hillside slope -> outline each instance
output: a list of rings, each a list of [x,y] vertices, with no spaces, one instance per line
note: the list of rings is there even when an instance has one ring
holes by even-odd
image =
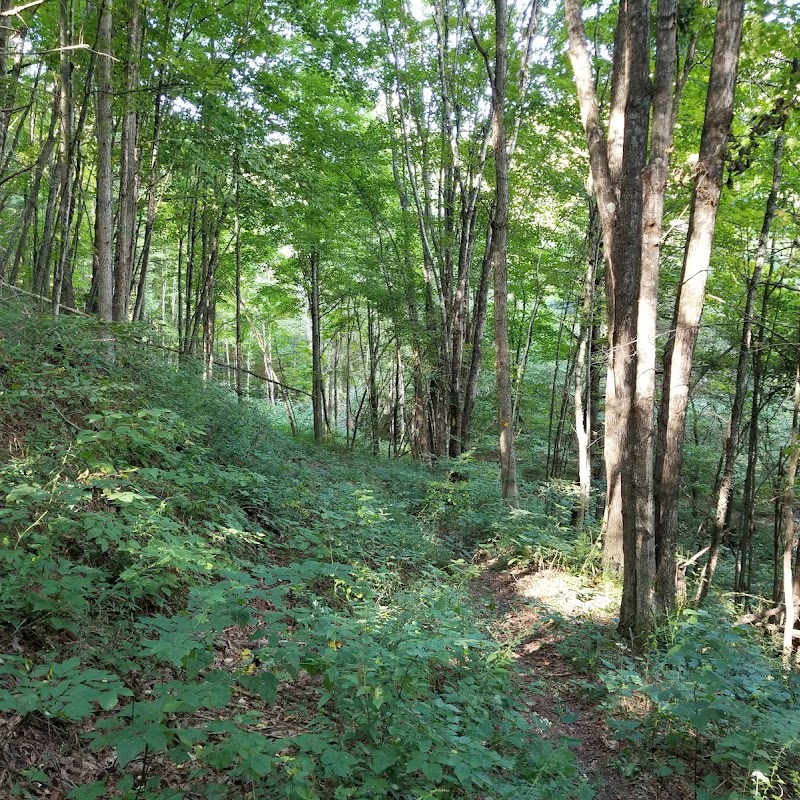
[[[0,672],[1,796],[79,800],[106,797],[164,800],[168,798],[591,797],[569,751],[543,740],[517,708],[509,678],[509,653],[477,628],[464,590],[470,570],[452,549],[458,538],[441,539],[460,491],[443,476],[391,461],[376,462],[299,444],[273,428],[264,409],[201,380],[189,365],[178,368],[127,330],[115,329],[110,343],[91,320],[40,320],[4,306],[0,323],[0,378],[3,405],[1,495]],[[473,511],[475,530],[484,528],[493,502]]]

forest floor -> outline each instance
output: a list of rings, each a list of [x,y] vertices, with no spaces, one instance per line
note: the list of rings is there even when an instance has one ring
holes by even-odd
[[[547,569],[534,572],[495,569],[491,563],[471,586],[474,603],[484,610],[484,619],[495,639],[512,647],[517,667],[515,680],[529,719],[543,727],[544,735],[555,744],[566,741],[574,752],[583,771],[596,791],[596,800],[687,800],[696,796],[688,783],[678,776],[662,777],[639,767],[630,775],[625,774],[628,761],[625,750],[607,724],[608,710],[602,707],[603,690],[598,679],[581,670],[578,659],[571,657],[569,648],[583,642],[582,661],[586,659],[586,651],[596,646],[596,636],[580,637],[580,630],[584,625],[603,630],[608,638],[613,638],[616,610],[619,605],[618,591],[611,587],[593,586],[584,579],[555,569]],[[574,641],[565,647],[568,636]]]
[[[596,565],[596,545],[570,524],[571,487],[528,483],[524,512],[512,515],[497,491],[496,469],[489,461],[458,462],[458,481],[446,463],[424,469],[410,462],[309,445],[281,430],[267,406],[241,402],[223,386],[201,381],[197,365],[176,366],[118,331],[113,360],[97,349],[98,329],[83,319],[42,320],[0,305],[0,528],[0,800],[197,800],[201,798],[490,797],[625,800],[799,797],[800,682],[766,654],[763,642],[734,627],[724,608],[686,613],[663,632],[665,644],[634,657],[616,631],[617,588],[552,568],[555,563],[585,573]],[[533,560],[543,564],[535,571],[520,568]]]

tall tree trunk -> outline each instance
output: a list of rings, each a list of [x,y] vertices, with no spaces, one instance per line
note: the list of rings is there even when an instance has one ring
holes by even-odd
[[[572,351],[571,347],[568,342],[568,349],[564,377],[561,388],[558,416],[555,436],[553,444],[552,476],[558,478],[562,477],[566,461],[566,455],[565,451],[566,443],[565,430],[569,407],[570,390],[573,380],[576,352]]]
[[[153,138],[151,149],[144,237],[142,247],[141,264],[134,308],[134,321],[141,321],[144,316],[144,312],[149,260],[157,208],[158,164],[162,111],[163,78],[160,77],[154,96],[153,123]]]
[[[139,78],[139,47],[141,11],[137,1],[133,0],[129,12],[127,35],[126,83],[125,108],[122,125],[119,201],[114,271],[113,317],[115,321],[127,321],[128,317],[135,248],[135,234],[139,163],[137,145],[138,134],[136,101]]]
[[[330,413],[332,424],[331,429],[335,435],[338,433],[339,394],[338,379],[339,366],[338,362],[340,338],[338,331],[332,342],[332,351],[328,376],[328,401],[330,405]]]
[[[2,23],[0,27],[0,157],[3,157],[3,171],[8,170],[10,158],[18,151],[18,146],[26,118],[34,106],[34,101],[40,77],[44,70],[38,66],[31,91],[29,104],[21,109],[15,108],[23,70],[28,67],[25,57],[28,43],[27,39],[28,27],[21,14],[13,12],[14,0],[2,0],[0,7]],[[9,147],[8,137],[13,114],[22,111],[13,140]],[[9,61],[13,52],[13,57],[9,68]]]
[[[640,256],[624,243],[623,233],[633,230],[629,219],[624,231],[619,186],[622,164],[622,141],[629,82],[626,51],[628,4],[621,4],[617,26],[612,74],[612,94],[608,140],[602,125],[591,61],[586,42],[580,0],[565,0],[565,7],[570,59],[574,73],[583,126],[585,130],[593,184],[603,234],[609,347],[606,389],[605,455],[607,486],[604,525],[604,562],[608,570],[621,573],[623,564],[622,472],[624,463],[623,445],[630,402],[625,403],[625,362],[630,359],[630,339],[636,335],[630,324],[625,338],[617,323],[617,306],[623,308],[632,301],[624,293],[626,267],[631,281],[638,283]]]
[[[405,407],[405,389],[403,373],[403,363],[400,337],[395,334],[395,341],[396,345],[394,379],[394,402],[392,416],[392,454],[394,458],[398,458],[400,454],[404,435]]]
[[[598,312],[595,317],[591,332],[588,389],[590,407],[588,411],[590,438],[590,460],[593,480],[599,482],[604,479],[605,471],[604,459],[596,454],[602,451],[603,446],[599,412],[601,404],[601,372],[600,365],[606,358],[606,352],[601,340],[601,329]],[[604,514],[605,494],[600,494],[597,499],[596,504],[595,516],[599,517]],[[602,270],[602,260],[597,267]]]
[[[31,225],[38,202],[39,193],[42,179],[47,168],[51,163],[56,141],[56,126],[58,119],[58,112],[59,94],[57,90],[53,92],[53,104],[47,137],[38,157],[32,180],[29,185],[27,200],[23,213],[21,229],[16,241],[13,262],[10,258],[12,250],[11,243],[3,256],[3,260],[0,266],[0,280],[4,279],[5,271],[10,261],[11,267],[8,283],[15,284],[23,258]]]
[[[378,428],[379,422],[378,416],[379,404],[377,381],[377,375],[379,356],[379,339],[380,333],[372,306],[368,302],[367,307],[368,361],[367,365],[368,377],[368,398],[370,417],[370,434],[372,455],[377,456],[379,452],[379,432]]]
[[[414,272],[411,245],[413,222],[404,173],[400,165],[402,157],[395,133],[396,123],[394,108],[387,89],[387,112],[390,124],[389,129],[392,152],[392,168],[394,180],[400,203],[402,226],[402,257],[403,269],[402,280],[412,332],[411,338],[414,398],[410,440],[412,454],[415,459],[429,455],[431,450],[427,412],[427,403],[428,391],[424,373],[422,341],[420,335],[419,313],[412,278]],[[346,432],[349,436],[350,424],[350,395],[349,390],[346,396]],[[347,360],[349,365],[352,339],[352,330],[348,330]]]
[[[623,567],[623,591],[620,615],[620,631],[640,638],[650,630],[654,622],[654,598],[655,556],[652,511],[652,465],[642,453],[649,447],[649,441],[639,442],[640,425],[645,436],[647,397],[640,384],[639,347],[644,348],[644,361],[649,357],[647,342],[639,342],[639,329],[647,327],[653,301],[652,274],[642,276],[643,177],[647,158],[648,130],[650,105],[649,56],[649,0],[630,0],[626,15],[627,67],[629,84],[626,100],[624,130],[625,141],[620,178],[620,229],[618,243],[619,261],[611,264],[614,295],[613,358],[615,398],[615,417],[622,430],[621,453],[623,461],[618,467],[622,479]]]
[[[48,193],[41,236],[38,248],[35,248],[33,275],[33,292],[41,297],[47,295],[50,284],[50,264],[55,234],[56,212],[62,183],[61,178],[61,158],[54,159],[49,172]],[[38,226],[34,224],[34,235]]]
[[[752,548],[755,507],[759,435],[759,411],[761,407],[762,381],[761,366],[760,361],[754,362],[751,416],[749,428],[745,480],[742,492],[742,510],[740,518],[734,588],[743,597],[743,607],[748,608],[752,568]],[[728,507],[729,516],[732,509]]]
[[[464,406],[461,417],[461,440],[464,448],[468,447],[471,438],[472,418],[477,397],[480,373],[482,364],[483,344],[488,307],[488,295],[491,276],[492,262],[493,220],[494,209],[492,212],[487,232],[480,277],[473,304],[473,313],[471,323],[468,329],[468,339],[471,345],[470,350],[469,368],[464,391]]]
[[[178,348],[179,355],[184,352],[183,299],[183,277],[182,272],[184,252],[184,247],[185,235],[181,227],[178,237],[177,272],[175,283],[175,320],[177,332]]]
[[[214,379],[216,327],[216,277],[215,270],[210,272],[210,278],[208,282],[208,288],[203,305],[202,324],[202,350],[204,370],[204,375],[209,381]]]
[[[538,283],[537,279],[536,296],[534,300],[534,304],[529,317],[524,344],[522,348],[522,353],[518,361],[515,379],[514,392],[514,398],[512,414],[515,426],[518,420],[519,410],[524,388],[524,381],[532,343],[533,328],[536,320],[540,303],[540,296]]]
[[[784,481],[785,475],[785,461],[783,452],[779,452],[776,472],[772,484],[773,514],[773,580],[771,597],[774,605],[779,602],[782,586],[782,563],[784,556],[785,542],[782,542],[782,524],[783,520],[782,493],[785,485]]]
[[[608,141],[602,126],[579,0],[565,0],[570,59],[573,67],[603,236],[609,337],[605,446],[607,485],[604,557],[607,566],[619,569],[622,545],[623,591],[619,629],[639,640],[651,630],[657,616],[654,479],[652,457],[657,296],[663,201],[674,118],[673,78],[676,55],[674,1],[659,2],[654,85],[650,86],[649,0],[627,0],[621,4],[615,36]],[[650,151],[648,160],[651,94],[654,105]]]
[[[553,430],[556,417],[556,401],[557,389],[560,367],[562,341],[566,325],[569,303],[565,302],[563,306],[560,320],[556,345],[555,364],[552,377],[548,417],[546,468],[545,477],[548,479],[554,476],[553,439]]]
[[[657,522],[658,513],[654,469],[654,427],[657,344],[658,289],[664,206],[674,132],[673,86],[677,54],[677,0],[659,0],[657,10],[656,65],[653,85],[651,135],[649,160],[643,174],[642,237],[642,273],[639,296],[637,335],[637,376],[631,445],[631,455],[637,459],[633,467],[637,477],[634,489],[636,500],[638,571],[646,570],[645,562],[655,564],[655,593],[656,613],[663,616],[671,611],[675,603],[676,583],[675,541],[659,538]]]
[[[659,481],[659,550],[669,548],[675,540],[674,528],[679,491],[686,412],[694,349],[701,319],[723,173],[727,140],[731,126],[743,17],[743,0],[719,0],[702,135],[690,215],[689,228],[673,321],[665,349],[663,385],[658,427]]]
[[[314,433],[315,441],[321,442],[325,433],[323,390],[320,296],[320,258],[318,252],[312,251],[309,256],[309,306],[311,321],[312,369],[312,398]]]
[[[231,366],[230,353],[230,345],[227,338],[224,343],[225,353],[225,359],[224,363],[225,369],[225,378],[227,389],[235,391],[235,380]]]
[[[59,109],[60,125],[59,158],[60,165],[59,178],[60,182],[58,224],[59,244],[54,271],[52,301],[52,314],[58,316],[61,300],[66,255],[68,251],[70,214],[72,202],[72,173],[73,161],[72,156],[73,116],[72,65],[68,54],[72,43],[72,0],[59,0],[60,86],[60,100]]]
[[[349,442],[352,415],[351,392],[352,330],[352,324],[348,326],[346,342],[345,363],[345,441]]]
[[[74,271],[80,245],[84,215],[86,211],[86,204],[83,200],[93,178],[92,174],[93,166],[82,159],[79,153],[72,193],[73,197],[73,210],[74,220],[70,222],[72,231],[68,254],[65,260],[65,272],[62,293],[62,303],[70,309],[77,309],[74,286]],[[92,249],[94,249],[93,232],[89,237]],[[87,178],[84,182],[84,176],[88,173]]]
[[[257,327],[254,326],[252,320],[250,320],[250,327],[262,352],[264,374],[267,379],[265,382],[265,393],[270,406],[274,407],[276,403],[275,398],[275,382],[277,378],[273,368],[272,351],[272,331],[267,332],[266,325],[262,319],[260,335]]]
[[[96,119],[97,157],[95,229],[95,277],[97,312],[101,319],[111,321],[113,316],[113,198],[112,155],[113,126],[111,92],[111,48],[112,26],[112,0],[104,0],[100,13],[99,30],[99,56],[97,68]]]
[[[10,113],[6,112],[6,108],[10,109],[11,105],[6,103],[8,88],[6,84],[8,77],[8,56],[10,49],[9,45],[13,31],[11,23],[12,18],[9,14],[12,4],[12,0],[0,0],[0,12],[3,16],[0,19],[0,64],[0,104],[4,108],[0,113],[0,157],[5,149],[5,141],[10,120]]]
[[[793,648],[793,640],[794,624],[797,617],[798,585],[798,573],[800,573],[800,550],[794,572],[792,568],[792,554],[795,536],[794,507],[795,486],[800,448],[798,437],[798,427],[800,416],[800,361],[798,361],[795,378],[793,419],[791,437],[789,462],[787,467],[786,484],[782,499],[784,547],[783,560],[783,576],[785,615],[785,622],[783,642],[784,659],[788,660]]]
[[[585,392],[585,383],[591,386],[592,374],[590,352],[590,342],[593,328],[594,294],[596,275],[600,254],[601,236],[596,201],[590,197],[589,206],[589,222],[587,240],[587,265],[576,355],[574,393],[575,426],[577,445],[579,489],[579,499],[576,518],[576,526],[579,530],[583,529],[589,513],[592,473],[592,457],[591,448],[592,428],[591,424],[593,403],[592,391]],[[585,372],[588,380],[584,381]]]
[[[196,179],[196,183],[192,188],[193,195],[190,201],[190,208],[187,222],[186,245],[186,264],[184,284],[179,290],[183,293],[184,300],[182,305],[184,310],[183,329],[183,352],[187,354],[191,352],[192,345],[191,334],[191,323],[193,315],[193,287],[197,246],[198,226],[198,209],[199,201],[197,194],[200,190],[200,178],[198,173]]]
[[[235,246],[235,302],[236,390],[237,395],[241,400],[242,392],[242,322],[241,317],[242,303],[241,280],[241,240],[240,217],[240,168],[238,152],[235,156],[235,193],[234,224]]]
[[[215,302],[216,271],[219,264],[219,239],[227,214],[230,198],[227,197],[217,217],[209,204],[203,208],[201,227],[202,248],[201,248],[202,286],[196,286],[195,310],[191,320],[187,320],[187,329],[191,328],[187,338],[188,352],[195,353],[200,337],[205,348],[213,338],[214,327],[209,325],[215,314]],[[209,354],[207,348],[203,352],[207,357]]]
[[[709,555],[698,597],[699,602],[704,601],[712,582],[725,532],[725,524],[729,512],[731,489],[733,481],[740,419],[742,413],[748,377],[748,365],[752,344],[752,333],[756,298],[766,257],[771,225],[775,214],[782,173],[782,159],[785,136],[777,136],[774,144],[772,185],[768,196],[758,244],[753,272],[748,283],[733,402],[723,443],[724,464],[721,478]],[[754,396],[754,405],[758,402]]]
[[[284,404],[285,411],[292,435],[297,436],[298,431],[296,422],[292,407],[290,395],[285,387],[285,379],[278,349],[276,347],[274,352],[278,369],[277,374],[280,381],[278,388]]]
[[[509,351],[508,324],[507,236],[509,204],[508,158],[504,116],[505,112],[507,66],[507,9],[506,0],[495,0],[495,60],[492,93],[493,121],[493,143],[496,177],[496,198],[493,231],[494,315],[496,354],[495,352],[500,458],[500,467],[502,494],[512,507],[519,508],[519,491],[517,482]]]

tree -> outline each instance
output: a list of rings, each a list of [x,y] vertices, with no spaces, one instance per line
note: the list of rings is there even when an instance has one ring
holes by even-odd
[[[657,492],[658,546],[661,559],[658,580],[659,603],[663,609],[671,609],[675,598],[675,521],[693,354],[703,309],[719,200],[721,192],[727,140],[731,127],[744,9],[743,0],[719,0],[710,75],[706,95],[705,111],[683,264],[672,324],[665,348],[662,396],[659,416],[658,445],[658,483]]]
[[[756,300],[769,243],[770,231],[776,210],[782,174],[782,164],[785,136],[781,135],[776,138],[774,145],[772,183],[767,199],[764,217],[759,238],[753,271],[748,281],[733,400],[723,444],[723,463],[712,535],[708,558],[698,593],[698,602],[704,602],[713,579],[728,518],[737,450],[739,425],[743,409],[749,369]],[[751,422],[755,434],[756,419]],[[754,405],[759,401],[754,396]]]
[[[507,233],[509,206],[509,180],[507,142],[505,127],[506,81],[507,75],[507,9],[505,0],[495,0],[495,63],[490,75],[492,90],[492,105],[493,145],[496,177],[495,186],[496,197],[492,225],[492,253],[494,284],[495,367],[496,371],[501,483],[503,497],[514,507],[519,508],[519,490],[517,485],[513,409],[511,390],[508,327]]]
[[[593,181],[603,233],[609,334],[609,359],[606,402],[607,558],[612,564],[619,562],[618,543],[623,543],[624,583],[620,628],[641,637],[654,623],[655,536],[652,484],[652,421],[654,397],[655,329],[661,221],[672,126],[671,84],[675,54],[676,5],[668,0],[661,0],[659,11],[651,150],[645,185],[642,180],[646,163],[650,106],[649,73],[649,18],[647,2],[624,2],[620,7],[615,39],[608,141],[603,130],[579,3],[567,0],[566,6],[571,58],[588,146]]]
[[[101,319],[111,321],[113,313],[113,200],[112,157],[113,123],[111,95],[111,60],[112,0],[105,0],[100,12],[99,31],[99,42],[100,52],[97,70],[96,117],[97,161],[95,226],[95,253],[94,272],[96,292],[97,312]]]
[[[136,98],[139,80],[140,19],[141,11],[137,1],[133,0],[128,10],[125,71],[124,108],[122,124],[118,211],[114,271],[113,317],[115,321],[128,321],[130,296],[136,243],[135,238],[137,202],[139,181],[138,132]]]
[[[480,212],[491,141],[494,134],[490,100],[486,95],[485,69],[491,62],[482,31],[488,20],[472,13],[463,1],[437,0],[432,5],[430,19],[416,19],[404,8],[392,14],[390,8],[380,8],[387,52],[386,101],[393,153],[393,170],[404,221],[405,295],[409,318],[415,322],[417,340],[414,373],[416,451],[431,450],[437,456],[457,456],[468,448],[481,364],[492,273],[495,195],[485,215]],[[513,59],[518,65],[507,146],[509,162],[515,149],[528,89],[532,42],[539,15],[539,3],[531,3],[526,16],[507,38]],[[415,252],[407,233],[414,226],[419,252]],[[419,264],[423,286],[417,284],[415,257]]]

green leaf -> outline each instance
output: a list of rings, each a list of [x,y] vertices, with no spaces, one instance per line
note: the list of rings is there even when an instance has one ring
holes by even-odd
[[[122,769],[129,763],[138,756],[143,753],[147,744],[145,738],[139,735],[131,735],[130,737],[117,743],[116,748],[116,754],[118,765]]]
[[[353,776],[353,769],[359,760],[345,751],[333,748],[328,748],[322,754],[320,759],[325,768],[325,772],[327,776],[332,777],[346,778]]]
[[[259,752],[253,752],[244,762],[247,768],[257,776],[262,777],[266,775],[271,771],[274,760],[267,754]]]
[[[383,747],[373,752],[372,763],[372,769],[374,773],[379,774],[387,769],[397,763],[401,752],[400,748],[394,747]]]
[[[99,782],[73,788],[67,795],[67,800],[98,800],[106,796],[108,789],[105,783]]]
[[[424,760],[421,766],[423,774],[431,781],[436,784],[441,783],[443,776],[442,766],[436,761]]]
[[[454,773],[459,781],[465,789],[470,789],[472,785],[472,781],[471,778],[473,770],[469,764],[463,761],[458,761],[454,767]]]

